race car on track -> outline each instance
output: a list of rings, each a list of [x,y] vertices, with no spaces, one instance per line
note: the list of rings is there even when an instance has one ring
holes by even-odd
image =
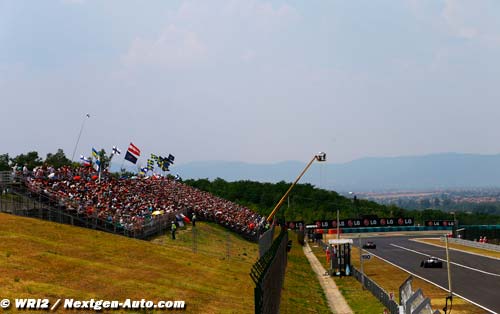
[[[425,260],[421,261],[421,262],[420,266],[426,268],[442,268],[443,266],[443,265],[442,261],[435,257],[430,257]]]
[[[376,249],[376,244],[372,241],[368,241],[363,245],[363,249]]]

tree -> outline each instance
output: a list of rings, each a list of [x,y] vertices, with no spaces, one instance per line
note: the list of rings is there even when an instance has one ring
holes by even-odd
[[[36,167],[42,165],[42,159],[38,156],[38,152],[34,151],[30,152],[26,153],[28,154],[23,154],[19,155],[14,158],[11,159],[11,161],[19,166],[25,166],[29,169],[31,170]]]
[[[48,165],[50,165],[56,168],[61,168],[59,167],[70,165],[72,164],[71,160],[68,159],[62,149],[58,149],[56,153],[54,154],[48,153],[45,162]]]
[[[6,171],[11,170],[11,167],[9,165],[9,155],[7,154],[2,154],[4,155],[0,155],[0,171]]]

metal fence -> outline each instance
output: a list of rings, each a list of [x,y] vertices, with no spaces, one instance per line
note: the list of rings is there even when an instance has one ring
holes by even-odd
[[[392,300],[387,292],[375,282],[367,276],[358,271],[353,265],[352,267],[352,275],[360,282],[364,282],[364,287],[372,293],[390,312],[392,314],[399,314],[399,307],[397,303],[393,300]]]
[[[275,314],[279,313],[280,306],[281,292],[284,280],[287,261],[288,231],[282,231],[279,236],[275,239],[270,248],[253,266],[251,270],[250,275],[256,286],[254,290],[255,304],[255,313]]]

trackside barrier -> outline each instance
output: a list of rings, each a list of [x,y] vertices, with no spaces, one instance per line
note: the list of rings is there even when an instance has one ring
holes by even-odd
[[[360,282],[364,282],[364,287],[372,293],[390,312],[392,314],[399,314],[399,307],[397,303],[393,300],[391,300],[390,295],[381,287],[367,276],[358,271],[353,265],[352,267],[352,275]],[[364,276],[364,281],[363,279]]]
[[[440,314],[439,310],[433,311],[431,305],[430,299],[424,296],[421,289],[414,292],[412,286],[413,276],[409,276],[402,284],[399,289],[399,299],[401,306],[401,313],[406,314]]]
[[[397,232],[401,231],[405,232],[418,231],[441,231],[452,230],[452,227],[436,226],[399,226],[397,227],[369,227],[347,228],[341,228],[341,233],[361,233],[384,232]],[[315,229],[316,233],[328,234],[328,229]]]
[[[250,276],[256,285],[254,289],[255,311],[256,314],[278,314],[280,309],[281,292],[284,280],[287,260],[288,232],[282,229],[281,233],[274,241],[269,249],[253,266],[250,273]]]
[[[482,243],[480,242],[461,239],[455,238],[448,238],[448,242],[476,248],[478,248],[495,251],[500,252],[500,245],[486,243]],[[442,242],[446,241],[444,237],[440,237],[441,241]]]

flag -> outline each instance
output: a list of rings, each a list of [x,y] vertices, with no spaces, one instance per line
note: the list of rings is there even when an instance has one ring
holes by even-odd
[[[86,158],[86,157],[82,155],[81,154],[80,159],[85,166],[86,166],[90,165],[91,161],[90,158]]]
[[[147,164],[147,169],[151,170],[152,172],[154,169],[154,161],[152,159],[148,159]]]
[[[137,161],[139,156],[140,156],[140,149],[132,143],[130,143],[127,152],[124,158],[134,164],[136,164]]]
[[[152,153],[151,154],[151,158],[153,161],[157,161],[158,160],[158,156]]]
[[[124,158],[134,164],[136,164],[138,159],[138,158],[128,151],[127,152]]]
[[[100,161],[99,155],[96,149],[94,148],[92,148],[92,156],[95,158],[95,162],[94,167],[96,171],[99,171],[101,162]]]
[[[141,153],[140,154],[140,149],[132,143],[130,143],[128,150],[131,153],[137,156],[138,157],[139,157]]]
[[[112,150],[112,154],[120,155],[121,154],[121,150],[115,146],[113,146]]]
[[[167,159],[169,160],[170,164],[173,164],[175,159],[175,156],[174,156],[170,154],[169,155]]]

